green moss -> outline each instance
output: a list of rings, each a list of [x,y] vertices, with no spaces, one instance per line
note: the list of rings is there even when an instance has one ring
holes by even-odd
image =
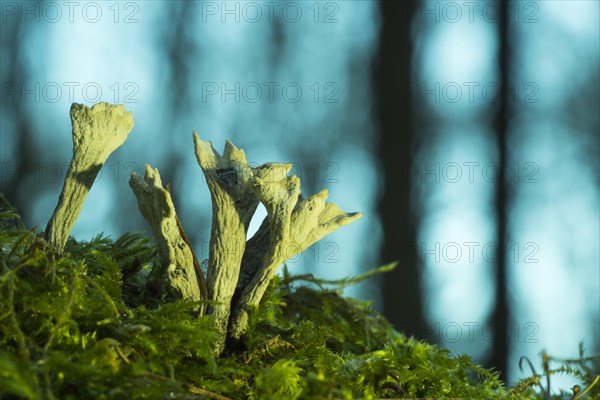
[[[212,352],[219,335],[208,317],[196,317],[198,303],[182,301],[169,302],[144,290],[147,275],[158,261],[155,246],[141,235],[127,234],[116,240],[99,236],[88,242],[68,241],[64,254],[56,260],[42,235],[24,228],[13,209],[5,205],[0,214],[0,397],[35,399],[85,399],[240,398],[264,399],[445,398],[542,398],[550,375],[561,373],[576,376],[583,387],[592,386],[584,398],[600,399],[598,387],[593,381],[600,367],[599,357],[584,358],[583,348],[578,359],[559,362],[545,355],[540,375],[531,364],[532,375],[509,389],[505,388],[495,372],[474,364],[468,355],[453,356],[445,349],[409,338],[394,330],[386,320],[366,303],[341,296],[341,288],[392,268],[388,266],[356,278],[329,283],[309,276],[292,276],[284,268],[282,276],[274,276],[259,307],[251,309],[247,339],[217,360]],[[565,390],[558,398],[572,398]]]

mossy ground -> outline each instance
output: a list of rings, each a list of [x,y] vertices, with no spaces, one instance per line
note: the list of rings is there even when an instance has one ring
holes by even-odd
[[[194,398],[275,399],[434,398],[545,398],[545,381],[554,373],[568,373],[580,379],[583,388],[592,384],[600,365],[599,357],[581,358],[560,363],[554,370],[544,363],[544,372],[523,380],[511,388],[505,388],[496,373],[473,363],[468,355],[453,356],[445,349],[409,338],[394,330],[386,320],[366,303],[341,296],[340,287],[366,278],[372,274],[330,285],[310,276],[292,276],[286,271],[273,279],[260,307],[252,310],[248,334],[242,347],[215,359],[212,349],[218,337],[208,317],[196,317],[197,303],[153,298],[143,290],[145,279],[157,259],[155,246],[143,236],[128,234],[116,240],[99,236],[88,243],[69,240],[63,257],[54,258],[41,234],[23,227],[17,214],[5,207],[0,215],[0,398],[53,399],[190,399]],[[600,399],[597,385],[582,396],[591,399]],[[553,398],[572,398],[572,394],[564,391]]]

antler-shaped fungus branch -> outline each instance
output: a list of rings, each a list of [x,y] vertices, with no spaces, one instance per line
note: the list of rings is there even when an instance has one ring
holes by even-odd
[[[269,225],[269,246],[265,249],[261,265],[255,270],[251,267],[249,282],[242,287],[238,302],[234,305],[229,333],[234,340],[238,340],[245,332],[248,322],[247,306],[258,306],[271,279],[276,272],[278,267],[286,260],[303,251],[322,238],[342,226],[350,223],[361,217],[362,213],[346,213],[342,211],[333,203],[325,203],[327,196],[327,190],[322,191],[315,195],[296,204],[300,195],[299,180],[295,175],[276,182],[266,182],[256,175],[252,187],[267,209]],[[248,242],[264,247],[265,227],[257,232],[256,240],[252,239]],[[255,257],[262,250],[249,248],[247,252]]]
[[[157,169],[153,169],[146,164],[146,171],[143,178],[133,172],[129,183],[137,199],[139,210],[151,226],[158,245],[159,257],[161,261],[161,268],[154,269],[152,282],[158,280],[161,291],[166,285],[167,292],[177,298],[195,300],[206,299],[206,290],[201,270],[194,268],[197,264],[194,254],[186,239],[182,228],[177,217],[170,193],[163,188],[160,176]]]
[[[46,228],[45,235],[56,254],[61,255],[74,224],[83,206],[85,199],[95,180],[98,173],[110,154],[123,144],[133,127],[134,121],[131,113],[126,111],[124,105],[112,105],[105,103],[99,103],[90,108],[81,104],[73,103],[70,110],[70,115],[72,123],[73,155],[59,200],[58,204]]]
[[[238,280],[241,262],[245,247],[246,233],[252,217],[258,205],[259,200],[250,187],[249,182],[253,175],[243,150],[237,148],[227,140],[222,157],[214,150],[211,143],[200,140],[198,134],[194,132],[195,149],[197,160],[204,173],[211,194],[212,206],[212,220],[207,279],[208,298],[220,303],[209,307],[209,312],[213,315],[217,328],[221,334],[221,340],[217,346],[216,352],[220,353],[224,346],[230,312],[231,301]]]

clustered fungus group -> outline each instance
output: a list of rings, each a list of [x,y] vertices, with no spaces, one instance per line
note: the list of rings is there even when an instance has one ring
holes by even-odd
[[[169,189],[163,187],[158,170],[147,165],[143,178],[133,172],[129,183],[137,199],[139,210],[150,225],[158,246],[159,260],[147,281],[172,298],[195,301],[210,300],[208,307],[199,307],[199,314],[212,316],[220,337],[215,353],[220,355],[229,339],[235,343],[244,337],[248,324],[249,307],[258,306],[271,279],[280,265],[335,230],[360,218],[363,214],[342,212],[335,204],[326,202],[327,189],[307,198],[302,198],[298,176],[287,176],[292,164],[269,163],[256,167],[249,166],[244,151],[227,141],[222,155],[215,151],[210,142],[202,141],[195,131],[193,136],[197,160],[206,178],[212,201],[212,222],[207,273],[205,278],[176,213]],[[72,104],[70,113],[73,129],[73,156],[57,206],[46,228],[45,236],[56,255],[61,254],[87,195],[98,173],[110,154],[124,143],[134,124],[131,112],[127,112],[124,106],[99,103],[90,108],[80,104]],[[255,234],[246,242],[248,227],[259,203],[263,204],[268,214]]]

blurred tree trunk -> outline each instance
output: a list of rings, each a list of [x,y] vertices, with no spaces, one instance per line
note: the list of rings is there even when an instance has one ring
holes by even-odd
[[[378,208],[383,230],[383,246],[381,250],[381,263],[400,260],[398,268],[384,277],[382,285],[383,310],[386,316],[395,327],[409,335],[424,338],[426,329],[423,312],[419,264],[416,248],[415,228],[412,221],[410,201],[411,185],[408,166],[412,158],[411,152],[413,133],[409,87],[411,76],[412,42],[410,32],[412,17],[416,9],[415,1],[396,2],[380,0],[381,24],[379,42],[379,52],[374,70],[375,108],[380,130],[379,147],[379,160],[383,169],[384,191],[379,201]]]
[[[16,89],[15,93],[3,99],[0,117],[12,120],[13,126],[9,123],[4,124],[2,128],[9,127],[8,132],[12,132],[16,137],[15,153],[13,157],[14,163],[2,161],[0,169],[0,190],[11,204],[16,206],[26,225],[35,200],[43,190],[41,173],[40,156],[40,149],[33,137],[32,132],[33,128],[30,121],[26,102],[35,100],[33,94],[24,95],[21,89],[23,84],[27,88],[32,88],[32,82],[28,82],[28,66],[24,61],[25,57],[21,54],[22,42],[26,40],[26,35],[31,33],[31,29],[27,30],[18,18],[8,18],[9,22],[3,22],[4,26],[1,28],[2,42],[8,56],[2,62],[2,67],[5,72],[2,76],[2,82],[12,89]],[[27,193],[22,190],[26,185],[28,179],[39,184],[29,185]],[[0,133],[5,136],[6,131]]]
[[[492,354],[489,367],[495,367],[501,374],[502,379],[507,380],[508,358],[510,347],[508,331],[510,318],[510,311],[508,302],[507,283],[507,251],[510,184],[507,179],[506,172],[508,165],[508,141],[507,134],[509,114],[509,109],[508,105],[509,97],[508,89],[509,85],[509,73],[510,57],[508,39],[509,32],[508,7],[508,1],[498,0],[498,40],[499,44],[498,51],[498,72],[500,90],[498,108],[494,123],[497,141],[498,157],[498,177],[496,185],[495,211],[496,215],[496,237],[497,243],[495,277],[495,306],[492,314],[491,321],[494,327],[494,339],[492,345]]]

